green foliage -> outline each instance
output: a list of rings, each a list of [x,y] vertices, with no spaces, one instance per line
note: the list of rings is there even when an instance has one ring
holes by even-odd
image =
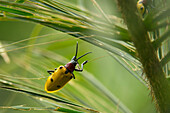
[[[135,47],[133,43],[131,35],[129,32],[125,22],[116,14],[110,14],[105,12],[102,7],[102,2],[100,1],[91,0],[88,4],[93,4],[96,9],[92,12],[90,8],[80,7],[77,5],[60,0],[17,0],[16,2],[4,1],[0,1],[0,21],[10,21],[22,20],[24,21],[38,23],[30,34],[29,38],[25,38],[15,41],[12,39],[6,40],[0,39],[0,41],[4,41],[0,46],[0,51],[2,56],[7,63],[10,62],[7,54],[9,54],[11,61],[10,66],[4,63],[0,68],[0,88],[24,94],[43,104],[44,107],[10,106],[2,106],[0,109],[34,110],[40,110],[52,112],[56,110],[63,112],[128,112],[126,113],[132,112],[127,104],[120,102],[113,92],[112,92],[100,82],[96,75],[90,73],[85,70],[83,73],[76,73],[76,80],[69,83],[63,90],[53,94],[47,94],[44,90],[44,84],[47,77],[46,70],[61,64],[65,64],[69,61],[63,56],[67,56],[70,50],[65,49],[63,50],[68,52],[61,54],[57,53],[56,49],[61,47],[66,48],[76,44],[73,41],[80,39],[107,51],[108,55],[120,64],[138,81],[142,83],[145,87],[150,86],[144,73],[143,72],[143,67]],[[167,77],[169,74],[169,32],[170,34],[169,25],[169,7],[162,5],[157,6],[163,2],[150,5],[154,5],[140,22],[145,25],[145,28],[148,33],[153,46],[159,58],[162,67]],[[38,36],[43,29],[46,26],[55,30],[62,31],[60,32],[39,36]],[[59,42],[63,42],[66,44],[59,44]],[[98,71],[95,68],[93,72]],[[110,2],[115,6],[114,2]],[[72,41],[71,43],[67,41]],[[99,59],[97,58],[93,60]]]

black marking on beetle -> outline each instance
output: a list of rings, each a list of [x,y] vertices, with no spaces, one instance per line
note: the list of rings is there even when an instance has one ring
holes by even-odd
[[[72,79],[72,76],[69,78]]]
[[[54,71],[53,70],[49,70],[47,71],[50,75],[54,73]]]
[[[62,69],[64,67],[61,66],[58,68]]]
[[[53,82],[53,79],[51,77],[51,82]]]
[[[66,70],[65,73],[66,75],[68,72],[68,70]]]
[[[56,86],[59,88],[62,86],[58,85]]]

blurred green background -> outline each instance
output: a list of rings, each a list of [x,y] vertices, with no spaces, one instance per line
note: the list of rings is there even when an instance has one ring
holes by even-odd
[[[135,113],[154,113],[156,112],[153,104],[151,101],[151,97],[149,94],[149,90],[142,84],[137,80],[118,63],[110,56],[109,56],[107,52],[97,47],[80,40],[78,40],[68,40],[60,42],[54,43],[54,46],[56,46],[56,49],[52,51],[54,51],[61,55],[67,57],[65,58],[71,59],[75,52],[75,49],[76,41],[80,42],[79,43],[79,51],[78,55],[80,55],[88,51],[94,52],[92,54],[87,56],[87,57],[81,59],[80,62],[84,61],[86,59],[91,60],[99,57],[103,57],[88,63],[89,64],[85,65],[85,70],[86,70],[96,76],[96,78],[114,94],[126,105]],[[9,42],[17,41],[30,37],[30,35],[35,26],[35,24],[34,23],[15,21],[17,22],[0,22],[0,30],[1,38],[4,42],[8,41]],[[32,101],[31,97],[28,97],[22,94],[17,93],[13,93],[13,92],[0,89],[0,96],[1,100],[0,104],[1,106],[20,105],[26,104],[32,106],[38,106],[38,105],[34,99]],[[52,29],[45,27],[44,27],[39,35],[41,35],[51,33],[56,33],[56,31]],[[2,66],[6,65],[7,66],[5,67],[10,69],[11,64],[5,64],[1,56],[0,62],[1,62],[1,69],[3,68]],[[0,109],[1,113],[10,112],[16,113],[19,112],[23,112],[21,111],[13,111],[15,110],[9,111]],[[52,65],[52,66],[43,71],[44,71],[58,67],[56,64],[56,66]],[[12,53],[14,52],[9,52],[9,58]],[[75,38],[68,35],[67,36],[68,37],[73,38]],[[20,74],[20,70],[16,70],[19,72]],[[48,73],[45,75],[48,76]],[[39,112],[43,112],[41,111],[36,111]]]
[[[40,41],[47,42],[51,39],[59,38],[63,38],[67,40],[56,42],[51,44],[41,45],[37,47],[41,48],[45,48],[67,58],[67,59],[71,59],[75,53],[75,48],[77,40],[79,43],[79,50],[78,54],[79,56],[87,52],[91,51],[93,53],[83,58],[79,61],[80,63],[87,59],[87,60],[92,61],[87,64],[84,67],[85,70],[91,73],[109,90],[125,105],[134,113],[156,113],[156,108],[155,110],[154,104],[150,95],[150,92],[147,87],[146,87],[135,78],[116,61],[109,55],[107,51],[90,44],[79,39],[76,39],[66,34],[60,34],[53,36],[47,36],[50,38],[45,38]],[[29,22],[19,21],[0,21],[0,39],[3,44],[10,43],[31,37],[32,32],[34,32],[34,28],[38,26],[37,24]],[[45,106],[45,105],[31,97],[27,96],[23,94],[13,92],[2,89],[0,89],[0,106],[26,105],[29,106]],[[26,51],[25,49],[12,52],[14,51],[8,53],[10,60],[12,60],[10,64],[5,63],[2,57],[0,57],[0,73],[3,73],[3,69],[8,70],[9,73],[16,73],[23,76],[24,70],[12,70],[16,66],[15,61],[9,56],[15,55],[19,55],[21,51]],[[101,2],[103,9],[109,14],[115,14],[120,16],[118,12],[116,7],[113,7],[110,0],[107,3]],[[48,64],[48,67],[44,68],[42,67],[41,71],[46,74],[43,76],[49,76],[46,71],[57,67],[61,64],[51,61],[51,64]],[[42,35],[54,33],[57,33],[58,31],[43,26],[43,27],[38,35]],[[73,3],[78,4],[82,4],[92,10],[96,9],[91,8],[92,4],[82,0],[78,1],[76,0],[72,0]],[[7,109],[0,109],[0,113],[19,113],[24,111],[13,110]],[[37,111],[36,112],[46,113],[49,111]],[[80,76],[76,71],[75,73],[76,77]],[[37,61],[44,62],[44,61],[40,59],[36,59]],[[81,78],[74,81],[81,82]],[[69,88],[69,85],[67,85],[63,88]],[[42,88],[45,83],[43,79]],[[33,113],[36,111],[29,111],[29,113]],[[25,73],[27,77],[29,77],[28,73]],[[95,60],[93,59],[100,57],[102,57]]]

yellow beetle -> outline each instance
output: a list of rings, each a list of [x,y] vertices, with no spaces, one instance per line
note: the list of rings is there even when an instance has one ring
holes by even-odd
[[[142,14],[143,17],[146,11],[145,6],[144,7],[145,0],[139,0],[137,3],[137,8],[140,14]]]
[[[78,61],[79,59],[88,54],[92,52],[90,52],[86,53],[78,58],[75,57],[77,57],[78,45],[78,41],[76,47],[76,52],[74,57],[71,60],[71,61],[64,66],[62,66],[62,65],[57,68],[54,69],[56,70],[49,70],[47,71],[50,75],[47,80],[45,84],[45,91],[48,93],[52,93],[58,91],[64,87],[64,84],[65,86],[67,82],[68,83],[73,77],[75,80],[75,77],[73,73],[73,71],[77,71],[81,72],[83,71],[83,65],[87,63],[88,61],[89,60],[84,61],[81,65],[81,67],[82,69],[75,69],[75,67],[78,63],[79,65]]]

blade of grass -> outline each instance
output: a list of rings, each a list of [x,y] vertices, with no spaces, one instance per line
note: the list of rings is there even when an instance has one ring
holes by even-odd
[[[34,15],[28,12],[25,12],[20,10],[12,9],[14,8],[9,8],[1,6],[0,5],[0,10],[10,12],[11,13],[20,15],[25,16],[32,16]]]
[[[6,48],[20,43],[31,40],[36,39],[42,38],[46,38],[48,36],[60,34],[62,34],[62,32],[60,33],[55,33],[49,34],[38,36],[28,38],[14,42],[11,43],[6,45],[1,46],[0,49],[2,48]]]
[[[108,17],[107,16],[99,5],[95,0],[91,0],[93,3],[101,13],[104,17],[109,23],[112,23]]]
[[[124,59],[123,61],[121,57],[121,59],[111,53],[108,54],[110,55],[118,62],[130,73],[132,74],[130,75],[132,75],[138,80],[145,86],[147,87],[147,84],[145,80],[144,82],[144,80],[141,76],[143,72],[141,72],[141,68],[140,70],[141,73],[137,72],[138,69],[133,70],[135,69],[131,69],[133,68],[129,66],[131,65],[126,62],[126,64]],[[137,66],[136,68],[140,68],[140,67]]]
[[[124,104],[120,102],[118,98],[111,93],[107,88],[102,85],[102,83],[101,83],[96,79],[95,79],[93,75],[86,71],[85,70],[83,74],[82,72],[82,74],[86,80],[87,80],[92,84],[101,92],[108,98],[112,101],[114,105],[119,105],[119,108],[122,112],[127,113],[132,113]]]
[[[84,70],[84,72],[80,75],[83,75],[86,80],[90,83],[100,92],[102,92],[102,94],[103,94],[116,105],[120,104],[119,105],[119,107],[121,110],[122,111],[126,113],[131,113],[131,111],[124,105],[120,102],[119,101],[109,90],[102,85],[103,84],[99,82],[93,75],[88,72]],[[56,55],[56,54],[50,52],[45,50],[39,50],[39,51],[42,55],[43,56],[47,56],[45,57],[51,58],[56,61],[60,61]],[[67,62],[69,60],[62,60],[65,62],[62,62],[63,64]]]
[[[169,14],[170,10],[169,6],[168,8],[167,8],[165,7],[159,11],[162,11],[157,15],[156,16],[153,20],[153,22],[157,23],[158,22],[162,21],[162,18],[164,20],[168,19],[166,18],[170,16],[170,12]]]
[[[4,47],[3,49],[3,46],[1,42],[0,43],[0,54],[4,60],[5,62],[9,64],[10,63],[10,59],[8,55],[5,51],[6,51]]]
[[[106,44],[102,42],[92,38],[83,38],[82,40],[86,41],[93,44],[94,45],[95,45],[108,51],[115,54],[128,60],[136,64],[136,65],[140,65],[139,61],[128,54],[125,53],[111,46],[109,46]]]
[[[0,3],[3,4],[8,5],[12,5],[14,8],[14,6],[20,8],[24,8],[22,9],[30,11],[35,14],[38,12],[39,12],[39,13],[44,15],[44,14],[48,16],[52,16],[50,14],[46,14],[41,11],[43,11],[55,14],[59,14],[57,13],[53,11],[53,12],[48,10],[42,9],[35,7],[23,4],[19,4],[8,2],[1,1]],[[109,26],[116,30],[118,30],[121,34],[122,32],[123,31],[127,31],[123,33],[127,33],[126,34],[128,33],[127,30],[126,30],[123,28],[122,28],[119,26],[112,24],[112,26]],[[121,37],[117,39],[122,40],[128,40],[129,42],[130,38],[127,36],[129,35],[125,35],[125,36],[121,38]],[[81,19],[81,21],[85,21],[89,23],[87,24],[93,23],[94,25],[95,21],[90,20],[86,21],[88,19]],[[101,24],[102,27],[99,27],[102,28],[105,26],[107,26],[105,28],[108,28],[109,23],[108,26],[107,24],[103,25],[105,24]],[[78,18],[71,17],[72,19],[76,19],[77,21]],[[101,21],[100,23],[98,22],[95,24],[100,25]],[[58,17],[54,15],[53,14],[53,18],[55,16],[55,18]],[[68,25],[68,19],[67,21],[63,21],[63,22],[67,22]],[[105,33],[104,35],[106,36],[108,34]],[[97,34],[101,32],[101,31],[97,33],[95,34]],[[42,17],[40,18],[44,19]],[[29,17],[24,17],[27,18]],[[43,21],[45,20],[41,20]],[[61,22],[61,19],[60,20]]]
[[[0,109],[12,109],[22,111],[45,111],[43,110],[47,111],[46,110],[54,111],[58,111],[72,113],[84,113],[84,112],[73,110],[61,107],[55,107],[57,108],[53,107],[43,107],[45,108],[39,107],[28,107],[21,105],[17,105],[19,106],[0,106]]]
[[[21,92],[26,94],[31,95],[35,97],[47,98],[53,100],[57,102],[61,102],[66,104],[64,101],[61,101],[55,98],[50,97],[45,95],[40,94],[25,90],[16,88],[8,87],[4,86],[0,86],[0,88],[6,89],[18,92]],[[82,106],[67,102],[68,105],[69,104],[75,106],[79,108],[80,108],[84,109],[88,111],[88,110],[91,111],[96,111],[94,110],[89,109],[82,107]],[[70,110],[72,109],[68,109],[68,111]]]
[[[14,2],[19,3],[23,3],[27,0],[17,0]]]

